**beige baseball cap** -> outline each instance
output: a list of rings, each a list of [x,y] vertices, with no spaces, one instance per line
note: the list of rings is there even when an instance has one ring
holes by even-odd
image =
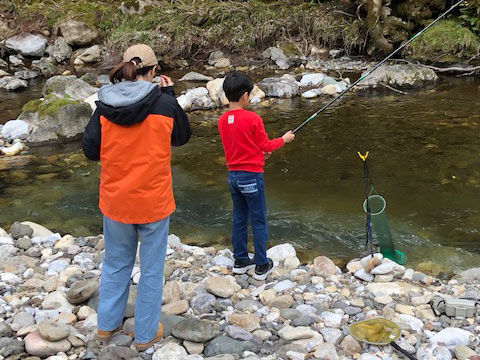
[[[152,48],[147,45],[143,44],[140,44],[129,47],[125,52],[123,58],[123,62],[130,62],[133,58],[137,57],[141,59],[141,63],[137,65],[139,69],[140,68],[158,65],[158,61],[154,52]]]

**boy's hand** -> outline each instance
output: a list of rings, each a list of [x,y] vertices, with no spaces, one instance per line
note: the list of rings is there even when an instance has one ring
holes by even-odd
[[[268,160],[272,155],[272,152],[266,152],[262,153],[264,154],[264,160]]]
[[[161,87],[164,87],[173,86],[174,84],[170,77],[169,77],[165,75],[160,75],[161,81]]]
[[[284,141],[284,143],[288,143],[292,142],[295,138],[295,133],[294,135],[292,131],[289,131],[285,133],[282,137]]]

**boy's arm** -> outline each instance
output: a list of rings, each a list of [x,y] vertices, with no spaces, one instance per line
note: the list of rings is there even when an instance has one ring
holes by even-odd
[[[255,141],[257,145],[263,153],[268,153],[279,149],[284,145],[284,141],[282,137],[277,138],[270,141],[266,132],[262,118],[259,115],[258,117],[255,130]]]
[[[85,132],[82,138],[82,145],[83,151],[86,157],[90,160],[96,161],[100,160],[101,136],[101,128],[100,117],[99,113],[97,109],[92,116],[88,124]]]

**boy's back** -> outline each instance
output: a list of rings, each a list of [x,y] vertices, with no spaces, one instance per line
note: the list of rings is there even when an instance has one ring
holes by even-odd
[[[220,117],[218,125],[225,153],[227,164],[229,171],[238,171],[263,172],[264,162],[264,153],[275,151],[284,145],[284,141],[281,137],[270,141],[265,130],[262,118],[254,112],[242,109],[228,110]]]
[[[229,172],[228,181],[233,203],[233,218],[232,241],[235,262],[233,273],[238,274],[245,274],[250,268],[256,268],[253,277],[257,280],[265,280],[273,268],[273,261],[267,257],[266,252],[268,233],[263,171],[265,157],[269,157],[273,151],[278,149],[288,142],[293,141],[295,135],[290,131],[280,138],[269,140],[261,117],[253,112],[245,110],[249,103],[249,95],[253,88],[253,81],[245,74],[234,70],[225,78],[223,86],[226,96],[229,101],[229,110],[220,117],[218,125],[223,144]],[[250,258],[248,252],[248,220],[251,222],[254,240],[255,254],[254,260]]]

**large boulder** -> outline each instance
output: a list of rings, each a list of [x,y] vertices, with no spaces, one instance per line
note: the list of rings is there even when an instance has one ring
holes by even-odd
[[[466,283],[472,283],[476,281],[480,281],[480,267],[476,268],[472,268],[462,272],[454,277],[454,279],[458,280],[459,282]]]
[[[206,110],[214,108],[218,106],[216,104],[209,95],[207,88],[202,87],[198,87],[188,91],[184,94],[178,97],[177,100],[180,105],[185,111]]]
[[[208,91],[210,96],[213,100],[219,106],[225,106],[229,104],[229,103],[228,99],[227,99],[223,89],[224,78],[220,78],[209,81],[206,85],[206,87]]]
[[[68,98],[61,98],[53,96],[48,96],[43,100],[34,100],[26,104],[23,109],[23,113],[17,119],[25,122],[32,128],[31,133],[26,140],[29,143],[38,144],[52,141],[61,142],[72,139],[78,138],[85,130],[91,116],[91,107],[85,102]]]
[[[411,88],[424,86],[436,82],[439,78],[433,70],[420,65],[404,64],[398,65],[384,65],[380,67],[365,79],[360,82],[360,86],[366,87],[375,88],[383,84],[395,87],[400,87]]]
[[[281,77],[272,77],[263,79],[258,86],[265,92],[266,96],[273,97],[290,98],[294,96],[298,93],[300,85],[292,75],[286,74]]]
[[[91,47],[84,50],[75,60],[74,64],[77,65],[82,65],[86,63],[96,63],[102,60],[102,51],[100,47],[101,46],[95,45]]]
[[[72,20],[61,24],[60,29],[61,33],[69,45],[76,46],[82,46],[89,45],[97,39],[98,35],[98,31],[89,27],[88,25],[83,22]]]
[[[291,66],[291,64],[281,48],[271,47],[262,52],[262,56],[265,58],[270,59],[275,62],[275,63],[280,69],[285,70],[289,69]]]
[[[5,47],[9,50],[22,54],[24,56],[40,57],[44,54],[48,41],[44,36],[38,34],[22,33],[7,39],[5,43]]]
[[[55,60],[59,63],[61,63],[71,58],[72,53],[72,49],[67,42],[64,37],[58,37],[55,41],[53,47],[52,54],[51,54]]]
[[[5,139],[12,140],[19,139],[23,139],[27,138],[30,132],[29,125],[25,122],[17,120],[11,120],[4,124],[1,130],[1,134]]]
[[[53,95],[57,97],[67,97],[74,100],[84,100],[96,93],[99,90],[86,82],[73,75],[71,76],[55,76],[47,80],[44,86],[43,91],[43,95],[46,96]]]

